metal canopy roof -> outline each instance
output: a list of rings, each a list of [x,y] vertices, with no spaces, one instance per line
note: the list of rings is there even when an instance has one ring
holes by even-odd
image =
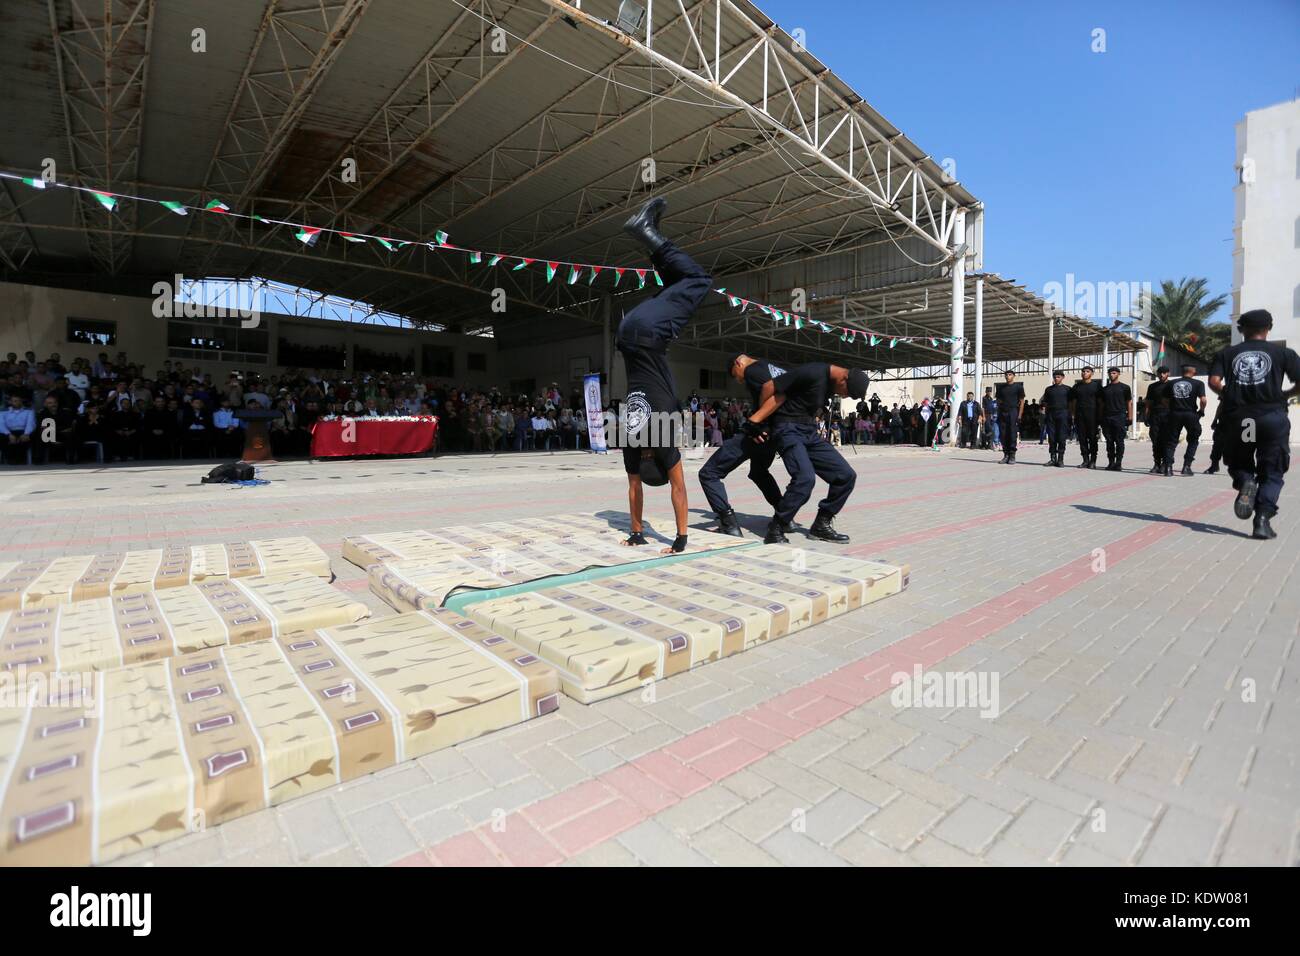
[[[670,232],[725,284],[759,284],[772,293],[801,284],[817,295],[811,310],[874,308],[866,290],[907,281],[899,296],[940,290],[952,247],[967,240],[971,264],[979,268],[982,207],[970,193],[748,0],[649,0],[649,25],[629,36],[616,27],[619,0],[584,0],[581,10],[562,0],[226,0],[108,0],[93,6],[67,0],[6,6],[0,45],[0,77],[9,93],[0,120],[0,167],[32,175],[53,158],[61,181],[199,205],[217,197],[237,212],[425,242],[442,228],[456,245],[551,259],[644,266],[644,257],[619,231],[627,212],[652,192],[670,199]],[[266,277],[373,304],[376,308],[467,332],[491,327],[504,339],[515,321],[553,310],[602,321],[602,285],[547,283],[539,268],[519,272],[470,264],[465,255],[408,246],[394,253],[324,234],[312,250],[293,239],[292,229],[209,214],[179,217],[156,206],[125,201],[110,215],[86,195],[67,190],[35,191],[6,180],[0,186],[0,266],[6,278],[142,292],[163,276]],[[1029,351],[1034,332],[988,313],[989,350]],[[489,291],[500,285],[510,299],[506,315],[491,313]],[[699,325],[722,320],[728,306],[719,295]],[[907,318],[943,331],[938,308]],[[725,341],[763,334],[731,325]],[[954,236],[958,209],[966,213],[966,236]],[[203,28],[206,52],[194,52],[194,28]],[[803,338],[787,329],[781,339],[803,350]],[[347,159],[356,161],[355,182],[343,176]]]

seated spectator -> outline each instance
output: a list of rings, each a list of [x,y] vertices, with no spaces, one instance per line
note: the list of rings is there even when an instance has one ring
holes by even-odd
[[[79,444],[79,453],[88,454],[92,460],[101,460],[107,454],[106,450],[110,445],[110,434],[101,414],[101,406],[95,404],[86,406],[79,419],[77,432]]]
[[[141,454],[145,459],[160,460],[171,458],[177,435],[177,420],[174,412],[168,410],[167,402],[161,394],[154,398],[151,407],[146,410],[142,418],[141,433]]]
[[[69,465],[76,464],[78,447],[76,436],[76,415],[72,408],[61,406],[58,398],[51,392],[45,396],[43,409],[36,415],[35,428],[36,461],[45,465],[59,458]]]
[[[229,398],[221,397],[220,406],[213,414],[213,443],[215,455],[222,458],[236,456],[242,451],[243,445],[242,425],[236,417]]]
[[[191,451],[198,453],[203,457],[211,457],[212,418],[199,399],[195,398],[183,411],[181,438],[185,448],[186,456]]]
[[[110,440],[110,460],[136,460],[140,454],[140,440],[141,416],[134,411],[131,399],[123,394],[109,418]]]
[[[27,464],[33,441],[32,436],[35,429],[35,417],[31,409],[24,407],[21,395],[10,390],[8,397],[9,407],[0,413],[0,438],[3,442],[4,461],[9,464]]]

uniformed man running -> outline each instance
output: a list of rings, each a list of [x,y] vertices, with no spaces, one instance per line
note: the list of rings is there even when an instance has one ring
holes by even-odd
[[[1018,440],[1019,422],[1024,410],[1025,396],[1023,385],[1015,381],[1015,372],[1007,371],[1004,376],[1005,381],[997,386],[996,398],[998,406],[998,422],[1004,453],[1001,463],[1014,464]]]
[[[1049,430],[1049,466],[1062,467],[1069,421],[1071,394],[1071,388],[1063,384],[1065,375],[1064,371],[1058,369],[1053,372],[1053,384],[1045,389],[1041,401],[1045,423]]]
[[[666,355],[669,343],[678,336],[713,285],[709,274],[659,232],[659,221],[666,204],[662,197],[649,200],[623,227],[650,251],[652,262],[665,283],[663,289],[628,312],[621,321],[616,336],[617,349],[623,354],[629,389],[623,407],[620,428],[629,493],[631,534],[624,544],[636,546],[648,544],[643,532],[643,485],[660,486],[670,482],[677,534],[672,546],[663,553],[684,551],[687,543],[688,501],[677,436],[672,420],[680,411],[674,377]]]
[[[1102,388],[1102,427],[1106,442],[1108,461],[1106,470],[1121,471],[1127,432],[1133,421],[1132,391],[1128,385],[1120,381],[1120,368],[1112,367],[1108,369],[1109,382]]]
[[[1165,438],[1164,459],[1170,471],[1183,430],[1187,432],[1187,445],[1181,474],[1187,476],[1194,475],[1192,464],[1202,431],[1200,421],[1203,416],[1207,401],[1205,385],[1195,378],[1196,365],[1186,364],[1182,366],[1182,376],[1170,383],[1170,411]]]
[[[1235,515],[1244,520],[1254,516],[1252,536],[1263,540],[1277,537],[1269,521],[1277,513],[1279,497],[1289,465],[1290,424],[1286,407],[1288,398],[1300,395],[1300,356],[1294,350],[1266,339],[1274,321],[1267,310],[1252,310],[1242,314],[1237,323],[1244,340],[1218,353],[1210,366],[1209,387],[1228,402],[1220,427],[1225,430],[1225,458],[1238,496],[1234,504]],[[1284,389],[1284,378],[1292,383],[1291,389]]]
[[[775,512],[779,506],[782,492],[770,470],[776,454],[775,442],[758,442],[741,430],[714,451],[699,473],[699,480],[710,506],[718,517],[720,532],[739,537],[743,534],[727,495],[723,479],[747,460],[750,461],[749,477]],[[741,353],[732,357],[728,374],[748,388],[751,398],[751,407],[757,409],[761,403],[763,386],[787,370],[760,359]],[[782,531],[790,531],[792,526],[785,526]]]
[[[1082,459],[1078,467],[1085,468],[1095,468],[1098,449],[1098,432],[1101,415],[1101,384],[1094,380],[1094,368],[1087,364],[1081,371],[1081,380],[1075,383],[1071,390],[1071,413],[1079,443]]]
[[[808,363],[786,372],[763,386],[762,402],[743,425],[748,435],[757,439],[773,442],[791,478],[768,528],[764,543],[786,543],[784,528],[792,524],[798,511],[810,498],[817,478],[821,478],[829,484],[828,494],[818,505],[817,517],[807,532],[811,538],[838,543],[847,543],[850,537],[835,530],[833,520],[845,504],[856,482],[856,474],[838,451],[818,434],[816,417],[831,395],[860,399],[866,395],[870,379],[865,371],[821,363]]]
[[[1157,371],[1158,379],[1150,384],[1146,393],[1144,413],[1152,446],[1153,460],[1153,467],[1149,470],[1150,474],[1172,475],[1172,465],[1164,461],[1164,432],[1168,425],[1170,395],[1169,369],[1162,365]]]

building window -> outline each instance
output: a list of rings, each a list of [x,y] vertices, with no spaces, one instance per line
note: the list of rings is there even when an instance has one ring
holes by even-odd
[[[424,375],[442,378],[449,378],[455,375],[454,351],[450,348],[436,345],[424,344],[422,348],[422,370]]]
[[[108,320],[94,320],[69,317],[67,321],[67,334],[66,339],[68,343],[101,346],[110,346],[116,344],[116,322]]]

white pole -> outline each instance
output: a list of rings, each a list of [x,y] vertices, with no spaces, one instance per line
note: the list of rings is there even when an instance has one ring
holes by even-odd
[[[949,415],[949,444],[955,447],[958,442],[957,420],[956,411],[963,397],[964,347],[965,334],[964,327],[964,279],[965,255],[958,255],[952,261],[952,304],[951,335],[953,339],[951,350],[951,390],[950,401],[952,405]],[[953,250],[958,250],[965,244],[965,210],[956,210],[953,234]]]
[[[974,389],[976,402],[982,402],[983,395],[982,376],[983,354],[983,294],[984,282],[983,278],[976,278],[975,283],[975,360],[974,375],[975,385]]]

